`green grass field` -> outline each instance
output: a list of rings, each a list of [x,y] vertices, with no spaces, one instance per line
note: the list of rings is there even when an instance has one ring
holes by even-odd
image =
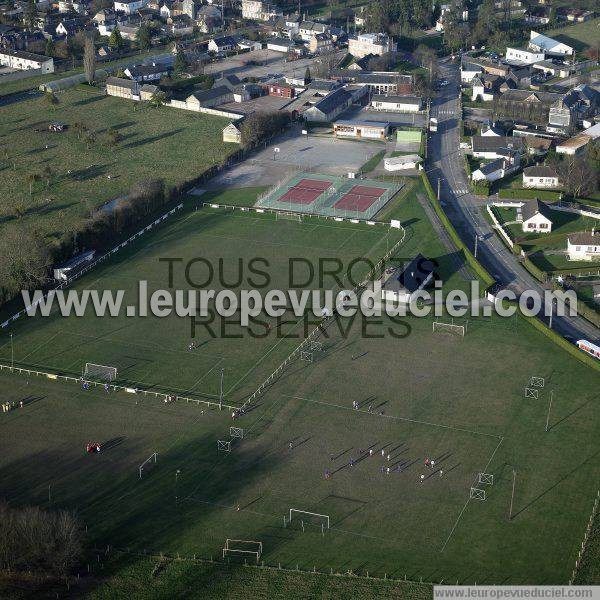
[[[600,18],[595,18],[585,22],[559,28],[545,32],[545,34],[559,41],[572,46],[579,52],[584,51],[590,48],[597,47],[600,34]]]
[[[0,209],[0,223],[9,224],[17,221],[35,225],[36,229],[46,233],[50,241],[76,229],[92,211],[107,202],[127,194],[134,184],[159,177],[164,178],[167,186],[181,183],[200,175],[208,168],[221,162],[233,149],[222,142],[222,129],[227,123],[226,119],[163,107],[156,109],[142,104],[104,95],[97,89],[82,85],[58,95],[60,103],[54,108],[42,97],[2,107],[0,162],[0,192],[5,200]],[[79,121],[96,134],[96,141],[90,145],[80,138],[72,126]],[[33,174],[41,175],[46,166],[53,170],[49,181],[35,181],[31,195],[28,177]],[[60,134],[48,131],[48,123],[61,120],[70,127]],[[110,146],[106,131],[116,129],[122,138],[116,146]]]
[[[498,583],[564,583],[570,575],[597,488],[600,423],[596,403],[597,374],[564,353],[520,318],[470,319],[466,338],[432,332],[432,320],[413,317],[399,320],[337,320],[326,331],[312,361],[295,361],[247,414],[232,423],[245,429],[244,439],[233,443],[232,453],[218,453],[216,440],[229,439],[230,413],[181,402],[166,405],[153,398],[97,389],[86,391],[74,384],[0,372],[1,400],[25,402],[25,406],[1,415],[4,451],[0,457],[0,476],[4,497],[15,506],[31,504],[76,510],[88,528],[87,544],[183,556],[220,557],[225,538],[262,540],[264,564],[309,570],[344,572],[429,582]],[[84,360],[118,365],[121,379],[163,389],[213,397],[218,393],[219,370],[225,368],[225,400],[236,404],[248,395],[296,344],[298,340],[200,338],[200,348],[188,353],[189,323],[172,318],[63,319],[55,318],[17,321],[12,330],[16,362],[78,373]],[[288,257],[379,257],[392,240],[386,228],[306,218],[302,223],[274,221],[273,216],[219,209],[189,211],[78,282],[78,289],[133,288],[139,279],[149,279],[151,288],[167,286],[158,257],[223,259],[232,269],[240,258],[262,256],[271,262],[272,287],[286,286]],[[440,273],[449,287],[465,287],[414,197],[405,195],[389,215],[403,221],[408,233],[395,261],[410,258],[418,250],[441,261]],[[481,471],[495,476],[485,501],[469,500],[469,490]],[[322,529],[323,518],[300,516],[283,526],[291,508],[329,516],[330,529]],[[537,400],[523,396],[532,375],[546,378]],[[155,451],[159,461],[139,479],[138,466]],[[93,456],[84,453],[87,441],[103,442],[106,450]],[[3,362],[10,361],[10,340],[4,331],[0,353]],[[512,521],[508,517],[514,469],[517,474]],[[545,429],[550,395],[553,399],[548,433]],[[428,456],[438,463],[434,470],[423,465]],[[185,285],[177,274],[175,286]],[[298,330],[292,322],[284,331]]]

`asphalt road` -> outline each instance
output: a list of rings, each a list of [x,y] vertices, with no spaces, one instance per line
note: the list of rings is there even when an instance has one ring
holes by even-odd
[[[525,290],[535,290],[543,296],[544,290],[541,284],[526,271],[517,258],[501,241],[481,212],[485,209],[486,201],[470,193],[462,152],[459,148],[460,138],[458,126],[459,118],[458,98],[460,93],[458,66],[451,63],[440,63],[441,76],[449,80],[450,84],[440,90],[439,97],[432,100],[430,116],[438,118],[438,131],[429,136],[426,169],[435,190],[439,178],[441,203],[446,213],[466,245],[475,253],[475,239],[477,235],[477,257],[502,287],[511,288],[519,297]],[[583,338],[596,343],[600,340],[600,330],[581,317],[558,317],[554,315],[552,328],[568,339],[575,340]],[[548,325],[548,318],[540,317]]]

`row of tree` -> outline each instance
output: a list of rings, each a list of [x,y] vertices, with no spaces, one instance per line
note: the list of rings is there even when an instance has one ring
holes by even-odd
[[[241,131],[242,146],[245,148],[253,148],[265,141],[270,139],[285,129],[290,123],[290,114],[282,111],[276,111],[272,112],[260,112],[249,115],[242,124]]]

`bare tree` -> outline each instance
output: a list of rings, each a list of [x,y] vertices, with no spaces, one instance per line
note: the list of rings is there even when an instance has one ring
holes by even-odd
[[[95,44],[92,36],[88,35],[85,40],[83,62],[86,79],[89,85],[92,85],[94,81],[96,66]]]

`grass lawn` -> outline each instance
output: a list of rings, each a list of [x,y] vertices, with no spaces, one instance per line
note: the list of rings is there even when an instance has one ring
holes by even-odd
[[[234,188],[214,191],[210,190],[199,196],[189,194],[185,196],[187,200],[194,203],[203,202],[208,202],[225,205],[245,207],[252,207],[256,202],[259,195],[267,190],[269,187],[257,186],[258,187],[238,188]]]
[[[597,42],[600,36],[600,16],[586,22],[555,29],[545,32],[546,35],[575,48],[576,51],[580,52],[594,46]]]
[[[222,142],[222,129],[228,123],[226,119],[163,107],[157,109],[135,102],[103,95],[99,90],[82,85],[58,95],[60,102],[56,108],[50,106],[43,97],[3,107],[0,134],[3,146],[0,150],[0,192],[5,199],[0,210],[0,221],[9,224],[17,219],[16,210],[24,214],[19,221],[33,224],[48,235],[50,241],[76,228],[91,211],[106,202],[128,193],[134,184],[155,178],[164,178],[167,186],[180,183],[202,174],[209,167],[219,163],[236,148]],[[72,127],[77,122],[83,123],[96,134],[96,141],[88,146]],[[28,175],[42,173],[45,167],[53,169],[49,187],[46,180],[35,182],[30,196]],[[70,127],[62,133],[48,132],[48,123],[55,120],[64,122]],[[121,140],[114,148],[108,143],[107,132],[111,127],[119,132]]]

